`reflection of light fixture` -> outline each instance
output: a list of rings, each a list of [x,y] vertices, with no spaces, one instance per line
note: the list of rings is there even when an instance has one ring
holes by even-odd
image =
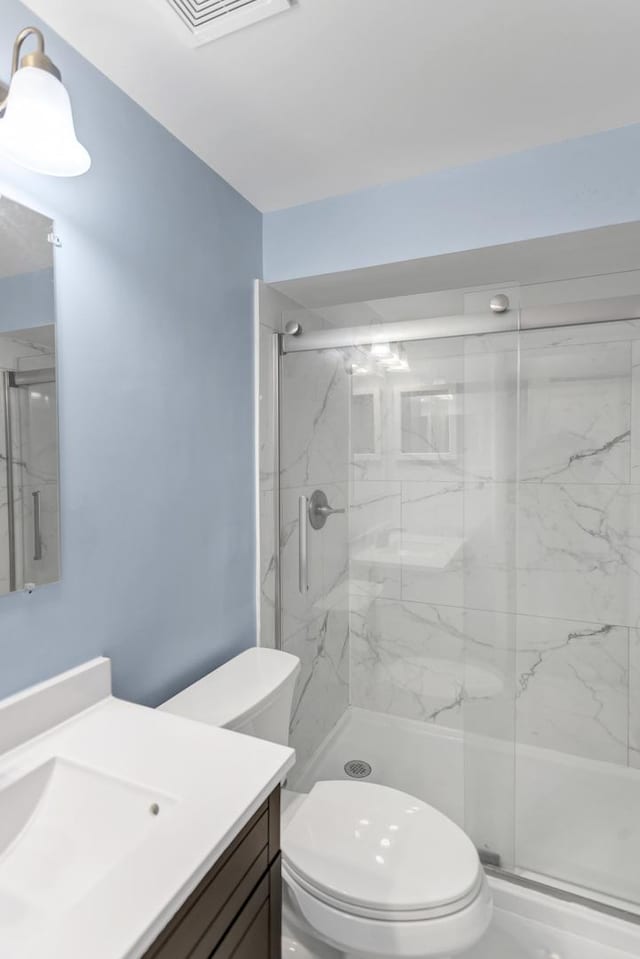
[[[409,366],[407,358],[396,357],[393,361],[386,362],[384,365],[386,370],[390,372],[404,372],[409,371]]]
[[[403,345],[384,343],[378,343],[371,346],[370,354],[378,366],[382,367],[387,372],[405,372],[409,371],[409,365]]]
[[[377,371],[378,375],[389,372],[408,372],[410,368],[405,349],[402,344],[374,343],[370,347],[367,355],[369,360],[357,361],[352,364],[352,372],[358,374],[371,374]]]
[[[69,96],[60,79],[60,72],[44,52],[44,37],[36,27],[27,27],[19,33],[14,44],[10,87],[7,95],[0,103],[0,112],[4,113],[0,123],[0,150],[14,162],[34,172],[56,176],[73,176],[83,174],[89,169],[91,162],[89,154],[76,138]],[[35,36],[37,50],[20,58],[21,47],[29,36]]]
[[[372,344],[370,352],[372,357],[376,358],[378,360],[384,360],[390,358],[394,355],[392,351],[390,343],[376,343]]]

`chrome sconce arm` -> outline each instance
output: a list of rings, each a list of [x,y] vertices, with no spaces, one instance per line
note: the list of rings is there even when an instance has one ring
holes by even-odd
[[[19,68],[29,66],[37,67],[53,75],[57,80],[61,80],[61,73],[45,52],[45,43],[43,34],[38,28],[31,26],[23,29],[16,38],[13,48],[10,79],[14,76]],[[20,55],[23,44],[32,35],[36,41],[36,50],[26,55],[20,61]],[[6,88],[6,93],[0,103],[0,113],[4,112],[7,103],[9,88]]]

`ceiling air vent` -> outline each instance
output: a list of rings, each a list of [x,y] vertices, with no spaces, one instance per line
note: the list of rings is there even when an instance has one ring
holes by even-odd
[[[292,6],[293,0],[165,0],[179,17],[185,29],[184,34],[191,45],[198,46],[212,41],[229,33],[236,31],[288,9]]]

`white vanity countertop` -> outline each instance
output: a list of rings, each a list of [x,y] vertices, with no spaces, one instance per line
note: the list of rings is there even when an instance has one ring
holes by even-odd
[[[16,924],[14,912],[4,916],[0,907],[0,956],[16,959],[138,959],[265,799],[294,764],[292,749],[108,697],[0,755],[0,790],[55,757],[142,788],[148,799],[150,791],[161,809],[150,827],[145,825],[145,836],[120,862],[88,885],[79,899],[59,913],[42,909],[35,922]],[[69,835],[68,855],[73,862],[75,836]]]

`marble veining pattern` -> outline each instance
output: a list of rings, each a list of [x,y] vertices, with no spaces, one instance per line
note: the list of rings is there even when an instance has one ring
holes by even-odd
[[[285,650],[299,657],[302,665],[294,699],[290,729],[291,743],[303,761],[312,755],[343,714],[349,703],[349,614],[347,609],[331,609],[311,620],[297,631],[288,637],[284,643]]]
[[[287,355],[283,360],[281,438],[281,488],[289,488],[312,484],[319,486],[346,479],[348,458],[349,384],[344,355],[338,349]]]
[[[634,485],[523,485],[519,491],[518,582],[517,608],[522,613],[635,627],[640,613],[640,488]]]
[[[376,600],[363,614],[351,616],[352,705],[457,728],[460,724],[464,687],[464,639],[462,610],[452,608],[387,600]]]
[[[630,632],[629,657],[629,765],[640,770],[640,630],[633,628]]]
[[[451,341],[404,344],[411,372],[351,378],[341,350],[287,356],[284,382],[282,528],[284,646],[302,654],[303,676],[296,704],[295,735],[306,755],[315,748],[349,701],[365,708],[530,744],[608,763],[640,765],[640,589],[640,472],[640,321],[560,329],[484,335]],[[399,410],[403,391],[450,392],[455,448],[444,456],[436,448],[418,456],[404,452]],[[325,487],[331,501],[349,507],[348,523],[332,517],[323,540],[310,538],[310,592],[302,598],[297,589],[297,496]],[[364,457],[349,452],[349,393],[354,388],[379,397],[379,448]],[[269,578],[274,558],[266,542],[263,552],[263,603],[272,603]]]
[[[350,485],[349,520],[349,552],[351,593],[362,594],[370,583],[374,588],[374,595],[389,598],[400,598],[401,588],[401,563],[400,559],[401,523],[401,484],[397,482],[354,482]]]
[[[571,622],[518,616],[516,626],[516,716],[518,741],[554,749],[561,743],[564,751],[591,759],[626,764],[628,747],[629,661],[629,631],[625,628],[608,625]]]
[[[402,567],[402,598],[409,601],[429,602],[460,607],[464,605],[464,532],[463,525],[464,485],[458,484],[412,482],[402,484],[402,537],[398,556]]]
[[[592,345],[547,349],[523,349],[521,353],[520,376],[520,479],[532,482],[584,483],[625,483],[630,481],[631,389],[631,352],[627,342],[600,344],[596,350]]]
[[[640,355],[640,340],[635,340],[631,345],[632,378],[631,387],[631,411],[632,423],[630,465],[631,475],[631,482],[640,482]]]

